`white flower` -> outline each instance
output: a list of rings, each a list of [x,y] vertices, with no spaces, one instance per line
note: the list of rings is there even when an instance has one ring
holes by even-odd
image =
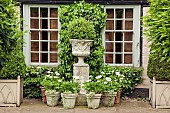
[[[100,81],[101,80],[97,80],[98,84]]]
[[[94,76],[90,75],[89,78],[92,78]]]
[[[105,74],[102,70],[101,74]]]
[[[51,73],[49,70],[47,73]]]
[[[46,77],[50,77],[50,75],[46,75]]]
[[[62,80],[58,80],[58,82],[62,82]]]
[[[40,69],[42,67],[38,66],[37,69]]]
[[[103,76],[100,75],[95,77],[97,79],[99,79]]]
[[[58,78],[58,76],[54,76],[54,78]]]
[[[107,84],[107,82],[104,82],[104,84]]]
[[[121,75],[120,72],[115,72],[116,75],[120,76]]]
[[[107,77],[106,76],[106,81],[111,82],[111,78]]]
[[[79,79],[79,76],[73,76],[73,79],[77,79],[75,80]]]
[[[122,73],[121,76],[121,77],[125,77]]]
[[[55,75],[59,76],[57,75],[60,75],[56,70]]]

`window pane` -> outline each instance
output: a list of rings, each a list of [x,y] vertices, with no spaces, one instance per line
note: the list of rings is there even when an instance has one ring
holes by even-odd
[[[116,20],[116,30],[123,30],[123,20]]]
[[[42,53],[40,54],[41,62],[46,63],[48,62],[48,53]]]
[[[57,53],[50,53],[50,62],[53,63],[57,63],[58,61],[58,57]]]
[[[124,44],[120,43],[115,43],[116,48],[116,52],[122,52],[122,48],[123,50],[122,45]]]
[[[116,9],[116,18],[123,18],[123,9]]]
[[[48,41],[48,31],[40,31],[40,40],[44,40]]]
[[[127,64],[132,64],[132,54],[125,54],[124,57],[124,63]]]
[[[132,43],[124,43],[124,52],[132,52]]]
[[[39,27],[39,20],[37,19],[31,19],[31,26],[29,26],[33,29],[38,29]]]
[[[105,62],[108,63],[113,63],[113,54],[106,54],[105,57]]]
[[[31,40],[39,40],[39,32],[37,31],[31,31]]]
[[[50,51],[57,51],[57,42],[50,42]]]
[[[114,30],[114,20],[107,20],[106,23],[106,30]]]
[[[58,32],[56,31],[50,31],[50,40],[58,40]]]
[[[114,18],[114,9],[108,9],[106,10],[107,16],[107,18]]]
[[[48,17],[48,8],[40,8],[40,16],[43,17]]]
[[[114,41],[114,32],[106,32],[105,35],[106,35],[106,39],[104,40],[109,41]]]
[[[116,32],[115,35],[115,40],[118,41],[123,41],[123,33],[121,32]]]
[[[50,17],[57,18],[58,16],[58,9],[56,8],[50,8]]]
[[[124,41],[133,41],[133,32],[125,32],[124,35]]]
[[[31,62],[39,62],[39,53],[31,53]]]
[[[114,52],[114,46],[113,42],[106,42],[105,47],[106,52]]]
[[[30,8],[31,12],[31,17],[38,17],[39,12],[38,14],[38,8]]]
[[[39,42],[31,42],[31,51],[39,51]]]
[[[125,18],[133,18],[133,9],[125,9]]]
[[[40,22],[40,28],[43,29],[48,29],[48,19],[41,19]]]
[[[117,54],[115,55],[116,59],[115,63],[117,64],[121,64],[122,62],[122,54]]]
[[[58,29],[58,20],[56,19],[50,19],[50,28],[53,29]]]
[[[40,42],[41,51],[48,51],[48,42]]]
[[[126,20],[125,23],[125,30],[133,30],[133,21]]]

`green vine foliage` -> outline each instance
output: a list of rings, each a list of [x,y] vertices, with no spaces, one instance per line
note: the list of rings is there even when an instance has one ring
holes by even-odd
[[[102,38],[101,33],[105,25],[106,13],[104,12],[104,8],[102,5],[96,4],[92,4],[82,1],[72,4],[68,5],[62,5],[59,11],[59,16],[61,24],[60,37],[60,42],[59,46],[60,50],[59,55],[60,60],[59,71],[60,75],[66,79],[67,80],[73,79],[72,78],[73,68],[73,64],[77,62],[77,58],[76,57],[72,55],[71,45],[69,40],[68,31],[68,24],[72,21],[81,17],[85,18],[87,21],[92,22],[96,33],[96,37],[92,40],[94,40],[93,46],[92,44],[90,53],[91,52],[90,56],[89,56],[85,58],[85,62],[89,64],[90,68],[90,75],[97,76],[101,71],[101,70],[103,63],[103,58],[104,48],[102,44]]]
[[[170,61],[170,27],[170,1],[168,0],[149,0],[150,4],[150,7],[148,12],[146,16],[145,15],[143,19],[145,30],[144,28],[144,33],[152,44],[153,45],[154,43],[154,46],[152,47],[151,54],[149,55],[160,53],[159,55],[161,59],[159,60],[163,61],[164,60],[168,62]]]
[[[21,26],[21,22],[22,20],[18,18],[19,16],[19,14],[17,10],[16,4],[17,3],[12,0],[0,0],[0,78],[5,79],[16,79],[18,75],[23,76],[25,75],[26,64],[25,64],[23,52],[22,53],[23,37],[22,39],[23,31],[19,28],[23,27]]]
[[[41,88],[41,83],[45,77],[48,73],[49,71],[51,72],[55,72],[57,69],[57,67],[49,67],[43,66],[39,67],[31,66],[26,68],[26,73],[24,77],[24,97],[31,98],[40,98],[41,96],[41,91],[40,86]]]
[[[20,25],[20,20],[18,19],[19,15],[19,13],[17,11],[16,2],[13,0],[0,0],[0,69],[2,69],[3,65],[5,62],[7,54],[10,54],[8,53],[15,49],[17,42],[18,38],[22,36],[22,31],[19,29],[21,24]]]

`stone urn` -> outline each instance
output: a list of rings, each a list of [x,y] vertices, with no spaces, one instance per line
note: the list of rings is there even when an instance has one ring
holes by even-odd
[[[90,55],[90,47],[93,41],[94,40],[90,40],[80,39],[82,40],[78,39],[70,39],[70,41],[72,45],[72,53],[73,55],[78,57],[78,63],[74,64],[75,65],[80,65],[78,66],[83,65],[89,65],[84,63],[84,59],[85,57]]]
[[[81,87],[80,94],[86,94],[86,92],[84,88],[83,89],[84,82],[88,81],[89,79],[89,65],[85,63],[84,64],[84,59],[85,57],[90,55],[90,47],[92,44],[93,40],[77,39],[70,39],[70,40],[72,47],[72,53],[73,55],[78,57],[78,63],[73,64],[73,77],[75,81],[80,83]]]

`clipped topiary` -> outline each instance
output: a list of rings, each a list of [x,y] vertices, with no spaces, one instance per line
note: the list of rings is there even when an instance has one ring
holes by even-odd
[[[80,19],[76,19],[70,22],[68,26],[68,37],[74,39],[89,39],[93,40],[96,36],[95,30],[93,24],[89,21],[87,21],[87,20],[83,18],[78,18]]]
[[[150,6],[149,10],[143,20],[145,29],[144,28],[144,33],[150,42],[152,43],[151,46],[150,54],[149,59],[147,71],[147,74],[150,79],[156,78],[156,80],[163,81],[167,80],[166,81],[170,80],[170,28],[170,14],[170,1],[168,0],[149,0],[150,4]]]

